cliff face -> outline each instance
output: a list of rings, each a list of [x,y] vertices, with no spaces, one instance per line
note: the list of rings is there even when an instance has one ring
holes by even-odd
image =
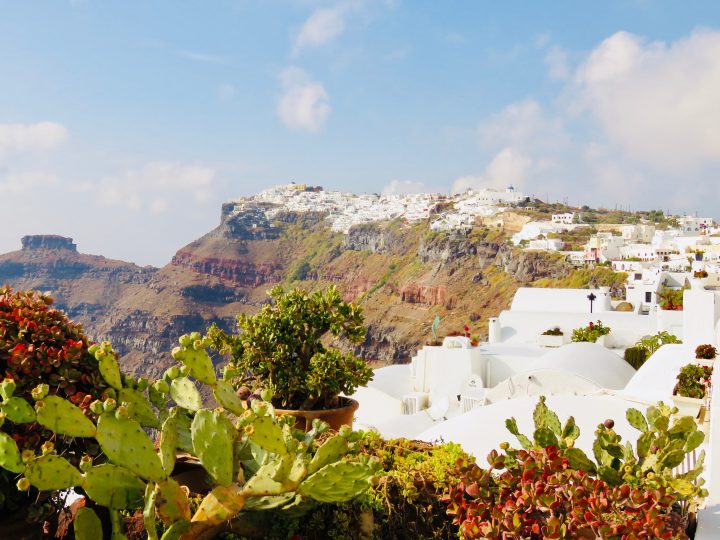
[[[563,262],[508,248],[501,234],[479,226],[468,234],[429,233],[427,222],[410,226],[397,222],[352,227],[347,236],[331,232],[322,213],[271,212],[272,220],[265,217],[266,206],[241,202],[222,205],[220,226],[178,251],[169,264],[160,270],[78,253],[72,239],[53,236],[23,237],[23,250],[0,256],[0,281],[15,287],[50,291],[60,305],[97,340],[110,340],[122,355],[125,369],[156,376],[171,363],[169,352],[181,334],[204,329],[213,322],[230,331],[239,312],[253,313],[267,300],[266,291],[275,284],[317,289],[336,284],[346,299],[362,304],[368,329],[366,341],[354,350],[365,359],[388,363],[406,361],[430,336],[430,324],[437,314],[441,317],[441,333],[471,325],[471,332],[485,336],[487,318],[506,308],[519,284],[561,275],[571,270]]]

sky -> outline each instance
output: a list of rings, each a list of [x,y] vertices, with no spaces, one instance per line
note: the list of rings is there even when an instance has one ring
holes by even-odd
[[[80,251],[143,264],[165,265],[178,249],[218,225],[221,203],[290,181],[321,185],[330,190],[388,193],[426,191],[452,193],[472,187],[514,187],[544,200],[633,209],[652,209],[719,217],[720,183],[720,5],[715,1],[605,0],[601,2],[554,1],[392,0],[237,0],[124,2],[120,0],[0,0],[0,200],[3,219],[0,253],[18,249],[23,234],[57,234],[73,237]]]

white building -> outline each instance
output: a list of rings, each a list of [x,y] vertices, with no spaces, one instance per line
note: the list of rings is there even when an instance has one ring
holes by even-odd
[[[559,214],[553,214],[551,218],[552,223],[561,224],[573,224],[575,216],[575,213],[563,213]]]
[[[684,216],[678,219],[679,224],[680,222],[681,229],[684,234],[689,234],[703,232],[714,226],[714,222],[713,218],[703,217],[704,218],[688,216]]]

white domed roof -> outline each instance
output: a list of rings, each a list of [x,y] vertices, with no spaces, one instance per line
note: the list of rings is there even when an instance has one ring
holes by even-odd
[[[621,357],[605,347],[595,343],[582,342],[568,344],[551,351],[533,361],[533,370],[544,369],[563,370],[588,380],[603,388],[612,389],[623,389],[636,371]]]
[[[686,345],[676,344],[669,344],[661,347],[649,358],[633,376],[624,389],[623,394],[640,398],[651,401],[670,400],[676,383],[676,378],[681,367],[694,361],[694,354]]]

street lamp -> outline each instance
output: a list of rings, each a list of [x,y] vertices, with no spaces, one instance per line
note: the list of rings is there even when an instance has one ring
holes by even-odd
[[[595,293],[590,293],[587,297],[587,298],[590,302],[590,313],[593,313],[593,302],[598,298],[593,294]]]

